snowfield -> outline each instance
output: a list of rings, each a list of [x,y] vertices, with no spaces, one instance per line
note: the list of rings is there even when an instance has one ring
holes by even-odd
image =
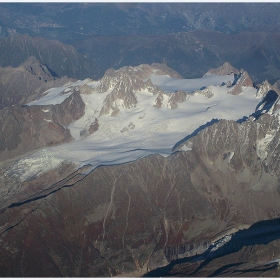
[[[86,84],[92,88],[92,94],[80,94],[86,105],[85,114],[82,118],[68,126],[75,141],[70,143],[43,149],[47,154],[48,161],[52,160],[51,168],[54,168],[55,164],[59,165],[64,160],[75,163],[79,166],[90,164],[94,168],[100,165],[111,165],[129,162],[148,155],[157,153],[166,156],[170,155],[175,144],[179,141],[192,133],[199,127],[214,119],[238,120],[253,113],[261,99],[256,97],[256,89],[251,87],[244,87],[242,93],[238,95],[227,94],[228,89],[224,84],[235,79],[233,75],[222,76],[214,75],[207,75],[199,79],[178,79],[172,78],[167,75],[157,75],[153,74],[150,78],[152,82],[164,91],[169,93],[168,97],[164,95],[163,108],[158,109],[154,107],[157,96],[146,90],[136,92],[137,100],[137,105],[130,109],[122,108],[116,116],[105,115],[99,116],[105,97],[111,92],[112,88],[102,93],[93,90],[100,82],[81,81],[50,90],[42,99],[30,103],[27,105],[44,105],[60,103],[71,94],[72,88]],[[168,105],[169,96],[179,90],[190,92],[185,102],[178,104],[178,108],[171,110]],[[84,139],[79,133],[91,124],[96,118],[98,119],[99,130]],[[40,172],[38,166],[40,161],[35,159],[41,156],[39,151],[32,156],[36,164],[36,173]],[[202,95],[200,90],[207,86],[213,97]],[[184,147],[184,151],[190,151],[191,147]],[[22,178],[26,178],[27,174],[23,171]],[[44,163],[41,168],[46,168]],[[29,156],[28,160],[33,161]],[[22,165],[18,163],[21,169]]]

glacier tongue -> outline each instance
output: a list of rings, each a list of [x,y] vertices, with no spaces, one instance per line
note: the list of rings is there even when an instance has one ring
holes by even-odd
[[[38,176],[43,173],[49,171],[58,167],[64,160],[53,157],[48,151],[44,149],[40,151],[35,153],[35,154],[24,157],[21,159],[14,165],[7,170],[4,174],[4,176],[12,178],[17,181],[24,181],[31,178],[35,176]]]

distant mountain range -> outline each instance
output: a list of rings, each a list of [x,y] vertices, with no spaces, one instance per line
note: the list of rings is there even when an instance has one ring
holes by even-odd
[[[88,77],[93,78],[101,77],[108,68],[118,68],[128,65],[135,66],[144,63],[164,63],[177,71],[186,78],[199,77],[205,73],[209,68],[217,67],[227,61],[238,68],[243,68],[249,71],[254,82],[258,83],[267,78],[272,84],[280,77],[279,32],[280,21],[278,15],[280,8],[280,3],[0,3],[0,35],[3,39],[0,42],[1,51],[0,66],[17,66],[33,54],[41,63],[45,64],[60,77],[66,75],[70,78],[84,79]],[[15,35],[25,33],[30,35],[23,37],[17,35],[13,40],[5,38]]]
[[[205,30],[198,30],[190,32],[181,32],[177,34],[159,35],[125,36],[94,36],[88,37],[82,41],[74,44],[78,51],[87,55],[87,57],[106,68],[112,67],[116,69],[126,65],[138,65],[142,63],[152,63],[157,62],[164,63],[179,72],[182,76],[190,78],[196,78],[201,76],[209,69],[213,67],[217,67],[227,61],[236,67],[249,70],[253,81],[257,83],[267,79],[273,83],[280,77],[280,52],[278,47],[280,43],[280,34],[277,32],[244,32],[236,34],[227,34],[215,31]]]
[[[203,29],[213,30],[225,33],[238,33],[242,31],[267,31],[280,23],[278,15],[280,3],[1,3],[0,8],[0,13],[2,32],[3,37],[14,32],[23,33],[28,33],[33,36],[47,37],[51,39],[56,39],[65,42],[70,43],[89,35],[106,35],[110,36],[139,35],[156,34],[160,35]]]

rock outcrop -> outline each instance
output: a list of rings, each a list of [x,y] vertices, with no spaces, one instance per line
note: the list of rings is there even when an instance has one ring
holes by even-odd
[[[107,95],[103,103],[103,106],[100,112],[100,116],[104,115],[109,114],[113,116],[117,115],[121,109],[130,109],[136,106],[137,102],[137,97],[135,93],[138,91],[146,90],[150,92],[155,95],[158,94],[163,94],[163,91],[158,87],[154,85],[148,77],[153,73],[159,72],[161,74],[163,73],[161,69],[159,70],[156,68],[149,65],[141,65],[137,67],[124,67],[118,70],[111,69],[107,70],[104,76],[101,80],[100,85],[96,89],[96,91],[101,93],[112,89],[111,93]],[[165,67],[161,67],[164,69],[169,67]]]
[[[14,106],[0,110],[0,132],[0,159],[3,160],[15,157],[34,149],[55,145],[71,141],[72,137],[68,128],[69,124],[82,117],[84,114],[85,105],[78,92],[74,92],[60,104],[54,105],[30,106]]]
[[[241,93],[242,91],[242,87],[254,87],[254,85],[247,71],[246,71],[242,69],[239,74],[235,74],[235,79],[233,83],[228,91],[229,94],[237,95]]]

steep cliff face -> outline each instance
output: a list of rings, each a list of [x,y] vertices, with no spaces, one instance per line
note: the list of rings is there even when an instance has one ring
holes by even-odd
[[[237,74],[235,74],[235,80],[233,84],[231,89],[227,92],[234,95],[240,94],[242,91],[242,87],[254,87],[253,83],[247,71],[242,70]]]
[[[266,114],[255,121],[247,121],[240,124],[223,120],[203,130],[196,136],[181,144],[175,153],[167,158],[157,155],[152,155],[124,165],[98,167],[87,175],[81,171],[69,176],[69,180],[61,183],[58,189],[54,184],[49,187],[52,193],[45,192],[43,197],[16,201],[2,212],[0,216],[2,226],[0,258],[0,271],[2,276],[139,276],[148,271],[167,264],[172,260],[205,251],[213,241],[219,237],[246,227],[258,221],[280,217],[279,204],[280,200],[279,189],[279,125],[277,116]],[[187,147],[189,151],[180,151]]]

